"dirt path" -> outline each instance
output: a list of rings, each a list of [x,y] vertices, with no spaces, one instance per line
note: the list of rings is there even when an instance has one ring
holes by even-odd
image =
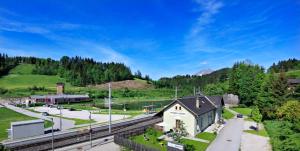
[[[265,137],[253,134],[247,133],[248,132],[244,132],[242,133],[241,146],[241,151],[272,151],[271,146],[269,142],[269,137]],[[251,125],[254,126],[257,124],[254,122],[249,121],[245,121],[244,124],[244,130],[249,130],[249,128]],[[260,126],[261,128],[263,127],[261,126]]]

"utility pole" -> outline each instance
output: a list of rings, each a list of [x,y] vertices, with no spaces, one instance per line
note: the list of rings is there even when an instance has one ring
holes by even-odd
[[[54,122],[53,121],[53,117],[51,118],[52,124],[52,151],[54,151],[54,135],[53,128]]]
[[[175,92],[175,100],[177,100],[177,90],[178,92],[177,87],[176,85]]]
[[[62,109],[61,111],[62,106],[59,106],[60,112],[60,131],[62,131]]]
[[[91,120],[91,111],[88,112],[90,113],[89,117],[90,123],[89,121],[90,125],[90,131],[89,129],[90,133],[90,146],[92,149],[92,133]]]
[[[109,133],[111,133],[111,83],[109,83]]]

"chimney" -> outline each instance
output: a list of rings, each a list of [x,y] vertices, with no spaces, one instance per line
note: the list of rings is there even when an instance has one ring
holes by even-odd
[[[200,108],[200,106],[199,95],[196,95],[196,107],[199,108]]]
[[[60,95],[64,94],[64,83],[60,82],[61,83],[57,83],[57,88],[56,86],[57,90],[57,94]]]

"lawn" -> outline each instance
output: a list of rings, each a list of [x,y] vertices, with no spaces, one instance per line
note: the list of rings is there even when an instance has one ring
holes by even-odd
[[[234,114],[229,111],[228,110],[224,108],[223,110],[222,117],[226,119],[230,119],[234,117]]]
[[[22,121],[29,120],[34,120],[37,118],[30,117],[16,112],[6,108],[2,107],[1,109],[0,107],[0,141],[6,139],[7,139],[7,132],[6,130],[10,128],[11,121],[12,122]],[[45,127],[50,127],[52,126],[52,122],[49,121],[45,121]]]
[[[150,139],[147,142],[145,139],[143,134],[141,135],[135,136],[131,138],[131,139],[140,144],[163,151],[167,151],[166,144],[168,142],[164,141],[158,142],[156,138],[164,134],[160,131],[150,128],[145,133],[146,137]],[[208,143],[205,143],[188,139],[181,139],[181,143],[184,145],[190,145],[194,146],[195,151],[205,151],[206,149],[209,145]],[[215,134],[209,133],[202,133],[196,136],[199,138],[204,139],[211,141],[212,141],[216,138]],[[161,145],[162,142],[165,145]]]
[[[195,136],[198,138],[210,141],[211,142],[216,138],[216,134],[213,133],[203,132],[201,133],[200,133],[197,135]]]
[[[164,141],[160,142],[164,144],[165,145],[161,145],[157,140],[157,136],[158,137],[162,135],[164,134],[160,131],[154,130],[156,129],[149,128],[145,133],[146,137],[150,139],[148,141],[144,139],[144,135],[143,134],[141,135],[134,136],[131,138],[129,139],[131,139],[137,143],[142,144],[151,148],[154,148],[162,151],[166,151],[167,150],[166,146],[166,142]]]
[[[92,123],[96,123],[96,121],[92,119],[91,121],[89,120],[75,118],[61,117],[64,119],[71,120],[75,121],[75,125],[88,124],[91,122]],[[59,115],[58,115],[51,115],[49,116],[60,117]]]
[[[209,145],[210,144],[201,142],[188,139],[183,139],[181,140],[183,144],[188,145],[193,145],[195,150],[196,151],[205,151],[206,149]]]
[[[251,108],[246,108],[232,107],[234,108],[229,108],[241,114],[246,115],[246,116],[251,114],[252,110]]]
[[[261,136],[268,137],[268,134],[266,130],[265,129],[261,129],[257,131],[255,130],[244,130],[244,132],[245,132],[257,135]]]

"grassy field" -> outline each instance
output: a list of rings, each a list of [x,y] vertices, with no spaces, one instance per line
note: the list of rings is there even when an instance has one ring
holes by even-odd
[[[300,78],[300,70],[292,70],[294,71],[290,71],[286,72],[286,76],[290,78]]]
[[[68,82],[67,84],[66,80],[57,76],[42,75],[38,75],[32,74],[32,69],[33,71],[34,66],[29,64],[21,64],[16,67],[10,71],[8,75],[1,78],[0,79],[0,84],[2,88],[10,89],[14,89],[18,88],[18,89],[31,87],[36,86],[40,87],[44,87],[48,89],[55,89],[56,87],[56,83],[58,82],[62,82],[66,83],[66,87],[72,87]]]
[[[10,123],[12,122],[28,120],[35,120],[36,118],[31,117],[18,113],[6,108],[2,107],[1,109],[0,107],[0,141],[6,139],[7,139],[7,132],[6,130],[10,128]],[[53,125],[52,124],[50,121],[45,121],[45,127],[49,127]]]
[[[234,117],[234,114],[229,111],[228,110],[224,108],[223,110],[222,117],[226,119],[230,119]]]
[[[252,109],[250,108],[246,108],[232,107],[234,108],[229,108],[241,114],[246,115],[250,115],[252,111]]]
[[[268,134],[266,130],[265,129],[261,129],[257,131],[255,130],[244,130],[244,132],[245,132],[257,135],[261,136],[268,137]]]

